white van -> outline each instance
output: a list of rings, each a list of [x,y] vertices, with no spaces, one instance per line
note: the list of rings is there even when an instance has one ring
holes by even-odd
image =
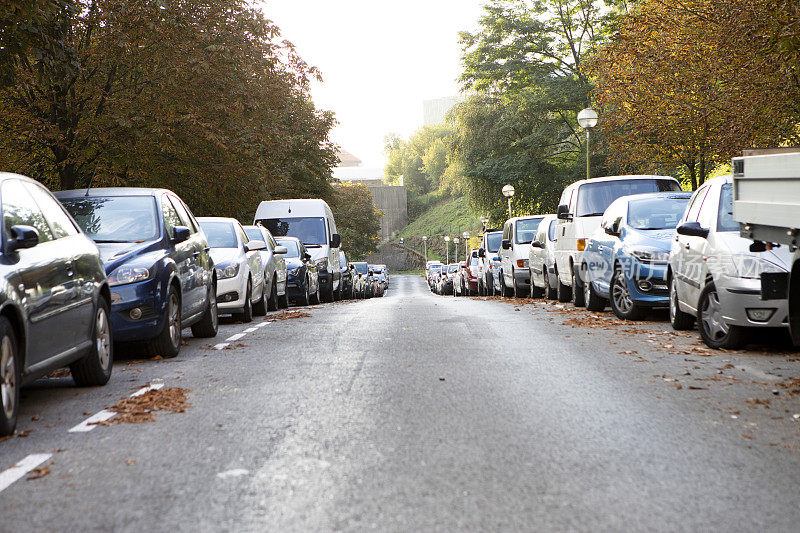
[[[290,199],[261,202],[256,212],[254,224],[261,224],[269,230],[274,237],[288,236],[298,238],[305,246],[318,268],[320,288],[320,292],[324,301],[340,300],[342,296],[341,275],[339,267],[339,249],[341,242],[331,209],[323,199]]]
[[[571,299],[576,306],[585,306],[581,273],[576,271],[576,265],[582,265],[583,253],[586,246],[586,239],[599,227],[603,214],[610,204],[622,196],[647,193],[681,191],[680,183],[674,178],[668,176],[646,175],[623,175],[588,179],[576,182],[565,188],[558,206],[556,232],[555,255],[557,282],[557,293],[559,301],[565,302]]]
[[[502,294],[506,296],[525,297],[530,295],[529,251],[539,225],[545,215],[534,215],[532,216],[515,217],[505,221],[499,253],[501,266],[500,281]]]

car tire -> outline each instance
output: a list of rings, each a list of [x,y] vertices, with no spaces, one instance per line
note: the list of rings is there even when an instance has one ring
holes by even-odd
[[[211,338],[216,336],[218,331],[218,308],[216,298],[216,286],[212,285],[210,288],[207,307],[201,320],[195,324],[191,326],[191,330],[194,337],[201,338]]]
[[[334,296],[333,300],[336,301],[341,301],[343,298],[343,293],[344,293],[342,285],[344,281],[340,279],[339,287],[334,292]]]
[[[747,343],[748,337],[748,332],[746,328],[738,326],[725,324],[722,318],[722,308],[714,282],[708,282],[700,295],[698,305],[698,327],[702,339],[708,347],[715,349],[739,349]]]
[[[253,318],[252,291],[252,281],[248,280],[246,292],[245,297],[245,304],[242,310],[236,315],[242,322],[247,323],[252,322]]]
[[[585,307],[583,282],[580,275],[576,275],[575,269],[573,265],[572,272],[572,283],[571,281],[572,289],[572,302],[575,307]]]
[[[252,304],[253,310],[253,316],[262,316],[266,315],[267,311],[267,307],[266,282],[262,280],[262,286],[261,295],[258,301]]]
[[[549,273],[546,266],[543,264],[544,278],[544,286],[545,284],[544,293],[544,298],[551,300],[557,300],[558,296],[557,288],[551,286],[550,283]]]
[[[584,284],[584,298],[586,309],[595,312],[603,311],[607,304],[607,300],[599,295],[594,288],[593,283],[588,279]]]
[[[296,303],[302,306],[308,306],[311,302],[311,298],[309,290],[310,284],[310,279],[306,278],[303,294],[298,298]]]
[[[571,301],[571,294],[572,290],[570,286],[562,283],[558,272],[556,272],[557,282],[557,298],[559,302],[564,303]]]
[[[533,279],[533,276],[531,276],[530,293],[530,298],[542,298],[544,294],[544,290],[536,286]]]
[[[677,291],[677,282],[672,276],[670,279],[670,301],[669,306],[670,322],[674,330],[680,331],[692,329],[695,322],[695,317],[680,310]]]
[[[170,285],[167,296],[167,314],[164,326],[158,336],[151,340],[148,344],[148,351],[153,356],[159,355],[164,358],[172,358],[177,356],[180,351],[182,340],[181,313],[181,305],[178,292],[174,285]]]
[[[316,305],[321,303],[321,294],[319,284],[317,286],[316,292],[312,294],[310,294],[310,303]]]
[[[267,301],[267,311],[278,311],[279,305],[277,290],[277,280],[274,276],[271,283],[271,288],[269,297]]]
[[[617,317],[624,320],[640,320],[643,315],[643,309],[632,300],[624,272],[618,267],[616,267],[611,279],[610,294],[609,303],[612,310]]]
[[[283,295],[278,297],[278,302],[279,308],[285,309],[289,307],[290,304],[289,299],[288,292],[288,288],[285,288],[284,293]]]
[[[79,386],[98,386],[105,385],[109,380],[112,372],[113,360],[113,343],[110,323],[109,306],[105,299],[101,297],[98,302],[92,334],[92,345],[87,355],[69,365],[70,371],[74,381]]]
[[[16,335],[10,322],[6,317],[0,317],[0,437],[11,435],[16,427],[20,397],[21,373],[21,357],[18,352]]]

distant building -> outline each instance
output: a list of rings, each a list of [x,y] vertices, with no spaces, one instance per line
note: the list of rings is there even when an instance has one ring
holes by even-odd
[[[340,162],[339,167],[359,167],[362,165],[362,161],[354,155],[349,152],[345,150],[341,150],[336,154]]]
[[[423,101],[423,126],[430,126],[444,123],[447,113],[457,104],[462,100],[459,97],[453,96]]]

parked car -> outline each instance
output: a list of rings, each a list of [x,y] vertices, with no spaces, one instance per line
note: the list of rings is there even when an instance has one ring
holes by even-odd
[[[458,263],[452,263],[447,265],[446,269],[443,269],[443,273],[440,277],[438,284],[437,291],[438,294],[446,295],[453,294],[453,281],[458,268]]]
[[[352,264],[355,270],[357,276],[356,278],[355,285],[356,297],[361,299],[368,298],[373,296],[373,281],[367,262],[354,262]]]
[[[445,266],[441,263],[435,263],[430,266],[428,276],[428,284],[432,292],[436,285],[438,278],[442,271]]]
[[[504,225],[501,246],[499,252],[501,264],[501,290],[504,295],[509,296],[524,297],[530,295],[530,277],[529,260],[530,244],[533,240],[543,215],[510,218]]]
[[[382,297],[384,295],[385,291],[383,282],[381,278],[380,271],[373,267],[375,266],[370,264],[369,269],[373,285],[373,295],[378,297]]]
[[[389,272],[386,264],[380,264],[376,265],[381,271],[384,275],[385,279],[385,288],[388,289],[389,285]]]
[[[177,356],[181,348],[182,330],[190,326],[195,337],[215,337],[218,329],[217,277],[208,242],[197,221],[180,198],[169,190],[145,188],[98,188],[57,192],[57,197],[99,249],[111,291],[110,325],[117,342],[144,342],[149,353],[167,358]]]
[[[647,308],[668,307],[669,295],[666,276],[671,244],[675,234],[675,228],[683,215],[691,195],[688,191],[637,195],[621,197],[613,202],[602,217],[600,226],[588,239],[583,258],[584,286],[584,299],[587,309],[594,311],[604,310],[608,302],[618,319],[639,320]]]
[[[583,262],[583,253],[586,247],[586,239],[598,228],[602,216],[610,204],[618,198],[630,195],[657,192],[681,192],[679,181],[667,176],[637,175],[624,175],[589,179],[579,181],[570,185],[563,191],[557,213],[556,240],[555,249],[557,285],[557,293],[559,301],[565,302],[571,299],[576,306],[584,306],[582,274],[576,270]]]
[[[343,299],[352,299],[354,296],[354,281],[357,274],[354,272],[354,268],[348,261],[344,251],[339,251],[340,265],[340,274],[342,290],[341,295]]]
[[[319,274],[320,291],[323,301],[330,302],[337,298],[341,300],[341,274],[339,266],[339,251],[341,243],[332,211],[326,202],[320,199],[292,199],[286,200],[262,201],[257,209],[254,223],[264,225],[275,238],[286,236],[296,237],[302,242],[315,263]]]
[[[454,296],[463,296],[468,295],[467,283],[466,279],[469,277],[467,262],[465,261],[458,262],[458,267],[453,278],[453,291]]]
[[[280,237],[275,240],[287,249],[285,256],[288,274],[287,281],[287,289],[289,293],[289,298],[298,305],[319,304],[321,300],[319,276],[317,265],[303,243],[299,239],[291,237]]]
[[[381,286],[382,291],[385,291],[388,287],[388,278],[386,273],[384,269],[381,265],[368,265],[373,272],[373,276],[375,279]]]
[[[478,275],[479,263],[479,248],[474,248],[469,251],[467,265],[467,269],[464,276],[465,286],[469,295],[477,295],[479,291],[479,279]]]
[[[538,227],[529,252],[529,265],[531,280],[531,297],[544,297],[548,299],[554,299],[558,296],[556,291],[557,279],[555,267],[555,256],[556,214],[549,214],[544,216]]]
[[[198,221],[207,238],[216,268],[217,288],[217,302],[221,313],[230,313],[244,322],[251,322],[254,315],[263,315],[267,312],[265,277],[265,269],[260,252],[266,248],[266,243],[262,240],[250,240],[241,224],[235,218],[217,217],[199,217]]]
[[[429,261],[426,263],[425,272],[425,276],[426,280],[429,285],[430,288],[431,286],[431,277],[433,273],[431,268],[435,265],[440,265],[440,269],[442,264],[440,261]]]
[[[733,181],[731,175],[710,179],[694,193],[676,230],[677,234],[672,243],[668,272],[670,292],[670,317],[672,325],[676,330],[689,329],[697,318],[701,338],[709,347],[734,349],[747,343],[750,328],[761,327],[788,328],[789,309],[786,298],[761,301],[761,275],[765,273],[786,273],[790,271],[791,253],[789,246],[782,246],[761,252],[750,251],[751,241],[740,236],[738,223],[733,219]]]
[[[10,435],[15,430],[20,400],[20,386],[68,364],[74,380],[78,386],[102,385],[108,382],[112,371],[113,355],[112,330],[110,324],[111,293],[97,247],[79,228],[50,192],[36,181],[16,174],[0,173],[0,193],[4,231],[0,266],[3,282],[0,290],[0,436]]]
[[[274,311],[280,307],[284,308],[288,307],[288,293],[286,289],[287,273],[284,256],[286,252],[285,247],[279,246],[269,231],[264,226],[242,226],[250,240],[263,240],[267,246],[260,253],[264,267],[265,290],[267,295],[267,310]]]
[[[499,258],[495,260],[499,255],[499,251],[502,240],[502,229],[489,229],[484,232],[479,250],[478,273],[478,292],[482,295],[493,295],[495,292],[495,278],[499,278],[500,267],[501,265]]]

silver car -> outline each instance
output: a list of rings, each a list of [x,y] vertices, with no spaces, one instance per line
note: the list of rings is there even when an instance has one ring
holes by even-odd
[[[556,274],[555,263],[555,247],[557,218],[555,214],[549,214],[544,217],[539,225],[529,253],[529,265],[531,280],[531,297],[538,297],[543,296],[548,299],[556,299],[558,278]]]
[[[289,306],[287,287],[287,270],[284,256],[287,252],[286,248],[278,245],[271,233],[264,226],[259,225],[255,226],[244,226],[245,232],[251,240],[263,240],[266,244],[266,248],[259,251],[264,267],[265,290],[267,295],[267,306],[269,311],[275,311],[280,307],[285,308]]]
[[[676,230],[677,234],[672,244],[667,277],[670,289],[670,318],[673,327],[678,330],[690,329],[697,319],[701,336],[708,347],[734,349],[747,343],[749,328],[756,327],[788,328],[788,300],[761,301],[761,274],[771,272],[788,272],[791,255],[788,245],[762,252],[751,252],[749,248],[752,242],[739,236],[739,225],[733,220],[733,185],[731,175],[709,180],[693,194],[686,212]]]

